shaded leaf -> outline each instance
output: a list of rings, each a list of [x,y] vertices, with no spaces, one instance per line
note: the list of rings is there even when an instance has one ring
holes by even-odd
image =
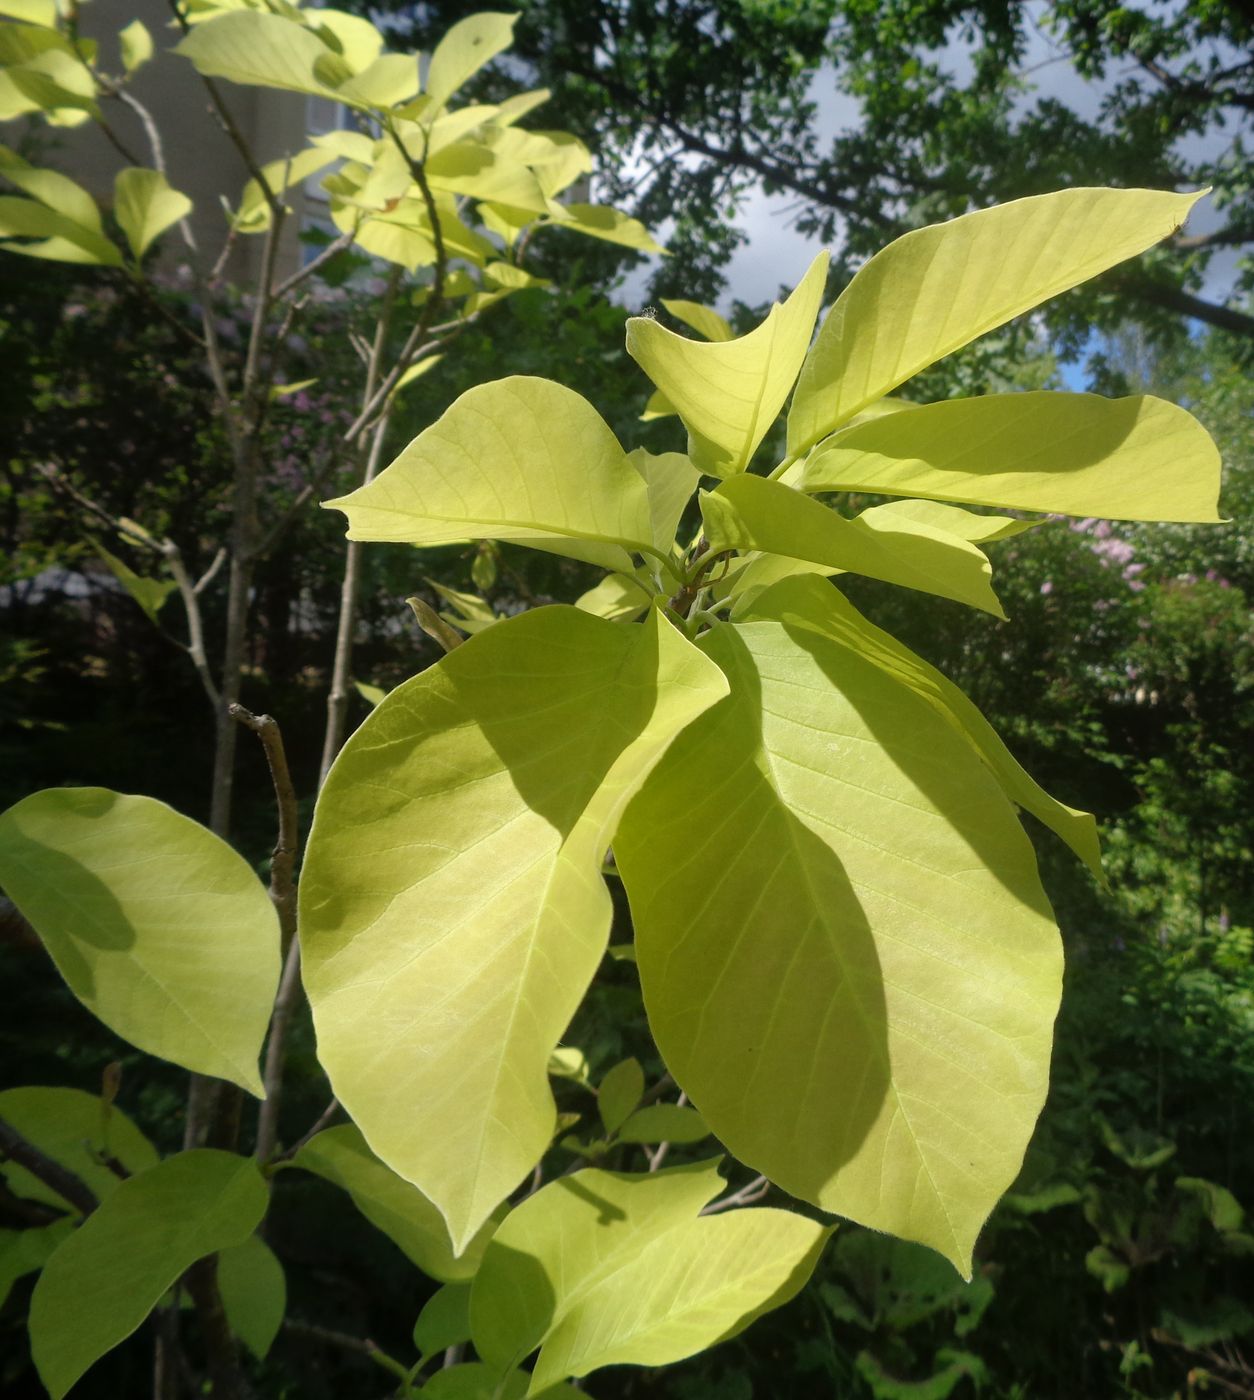
[[[48,1259],[32,1294],[29,1325],[34,1363],[53,1400],[59,1400],[94,1362],[134,1331],[179,1276],[197,1260],[248,1239],[264,1215],[268,1193],[253,1161],[217,1150],[199,1149],[179,1154],[123,1182]]]

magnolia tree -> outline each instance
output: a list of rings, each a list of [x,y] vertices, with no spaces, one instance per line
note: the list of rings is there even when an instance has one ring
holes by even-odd
[[[261,1236],[270,1194],[293,1168],[334,1181],[439,1287],[416,1320],[413,1358],[382,1356],[399,1393],[452,1397],[559,1396],[600,1366],[665,1364],[728,1338],[799,1291],[840,1216],[935,1248],[968,1277],[981,1224],[1015,1177],[1045,1095],[1062,947],[1016,807],[1034,814],[1101,876],[1094,821],[1045,795],[956,686],[853,609],[831,578],[852,572],[1001,614],[983,545],[1063,516],[1216,521],[1219,458],[1191,415],[1159,399],[1029,392],[919,405],[891,395],[940,357],[1174,232],[1194,198],[1148,191],[1075,189],[983,211],[902,237],[865,265],[821,322],[826,255],[760,326],[738,339],[707,308],[674,304],[702,341],[635,319],[627,347],[657,388],[648,413],[679,415],[687,452],[628,451],[585,399],[550,381],[519,376],[471,389],[372,480],[336,501],[355,542],[507,541],[600,565],[606,579],[576,602],[500,620],[469,598],[442,629],[445,658],[386,696],[339,753],[321,790],[296,892],[294,807],[271,726],[281,833],[269,892],[219,835],[152,799],[94,788],[37,792],[0,816],[0,879],[83,1004],[136,1047],[265,1100],[251,1156],[219,1118],[165,1161],[111,1101],[62,1088],[0,1093],[0,1142],[10,1189],[61,1213],[4,1241],[9,1274],[40,1269],[29,1313],[33,1358],[54,1397],[153,1314],[164,1346],[180,1291],[194,1298],[214,1395],[241,1394],[236,1341],[263,1355],[284,1318],[283,1269]],[[463,150],[477,181],[502,165],[552,199],[500,109],[443,115],[447,95],[508,32],[501,16],[468,21],[436,51],[421,95],[414,60],[381,53],[349,19],[274,6],[194,7],[182,49],[204,75],[338,93],[374,127],[334,146],[352,236],[384,258],[398,239],[448,238],[433,172],[442,151]],[[665,1077],[651,1085],[630,1059],[591,1083],[586,1056],[562,1038],[607,955],[635,961]],[[279,1144],[274,1117],[289,1001],[274,1005],[285,946],[298,948],[333,1106],[298,1142]],[[458,238],[510,242],[515,218],[580,219],[485,195]],[[66,190],[47,173],[11,165],[48,229]],[[626,887],[632,936],[610,948],[613,880]],[[82,54],[71,31],[48,26],[40,54]],[[771,465],[759,451],[787,404],[783,459]],[[404,370],[378,368],[368,405],[385,402]],[[845,491],[891,498],[851,518],[840,509]],[[275,227],[279,191],[248,206]]]

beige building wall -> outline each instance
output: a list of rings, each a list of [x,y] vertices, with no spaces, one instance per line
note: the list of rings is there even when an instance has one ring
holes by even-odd
[[[107,72],[121,72],[116,33],[134,18],[140,18],[151,34],[158,52],[133,78],[129,89],[152,112],[161,133],[169,182],[193,200],[191,224],[205,262],[211,265],[224,245],[228,226],[222,200],[236,208],[248,176],[246,167],[212,111],[202,79],[186,59],[168,52],[182,35],[172,24],[167,0],[95,0],[81,10],[81,31],[101,44],[100,66]],[[307,144],[308,100],[300,95],[218,81],[218,89],[259,163],[299,153]],[[54,133],[62,148],[52,162],[72,175],[108,206],[115,174],[126,163],[94,123]],[[102,103],[103,115],[140,164],[152,166],[149,143],[139,118],[119,100]],[[311,211],[305,190],[297,185],[286,200],[294,215],[285,221],[280,249],[280,276],[299,267],[303,250],[297,234]],[[231,279],[247,286],[259,279],[264,238],[254,235],[239,238],[227,271]],[[165,239],[173,261],[183,257],[174,233]]]

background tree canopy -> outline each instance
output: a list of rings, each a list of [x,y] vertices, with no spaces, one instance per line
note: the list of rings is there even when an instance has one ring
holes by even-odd
[[[839,248],[838,278],[898,233],[978,207],[1073,185],[1123,184],[1182,190],[1213,186],[1214,226],[1185,234],[1131,270],[1116,271],[1050,313],[1051,327],[1073,351],[1091,330],[1134,317],[1163,330],[1185,315],[1254,339],[1254,318],[1242,304],[1254,284],[1254,200],[1248,139],[1254,124],[1254,7],[1245,0],[1202,0],[1168,6],[1079,0],[1050,4],[962,4],[947,0],[681,0],[662,6],[643,0],[520,0],[515,55],[554,96],[544,119],[580,133],[596,151],[598,189],[653,227],[669,228],[670,257],[653,278],[652,294],[710,300],[722,289],[727,255],[745,236],[736,219],[753,186],[789,197],[797,228]],[[473,7],[464,0],[436,0],[419,6],[387,0],[399,31],[421,46]]]

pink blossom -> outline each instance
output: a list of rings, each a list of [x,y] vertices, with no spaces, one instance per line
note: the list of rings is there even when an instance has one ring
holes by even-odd
[[[1049,580],[1045,580],[1040,586],[1040,594],[1043,596],[1047,596],[1051,594],[1053,590],[1053,583]]]

